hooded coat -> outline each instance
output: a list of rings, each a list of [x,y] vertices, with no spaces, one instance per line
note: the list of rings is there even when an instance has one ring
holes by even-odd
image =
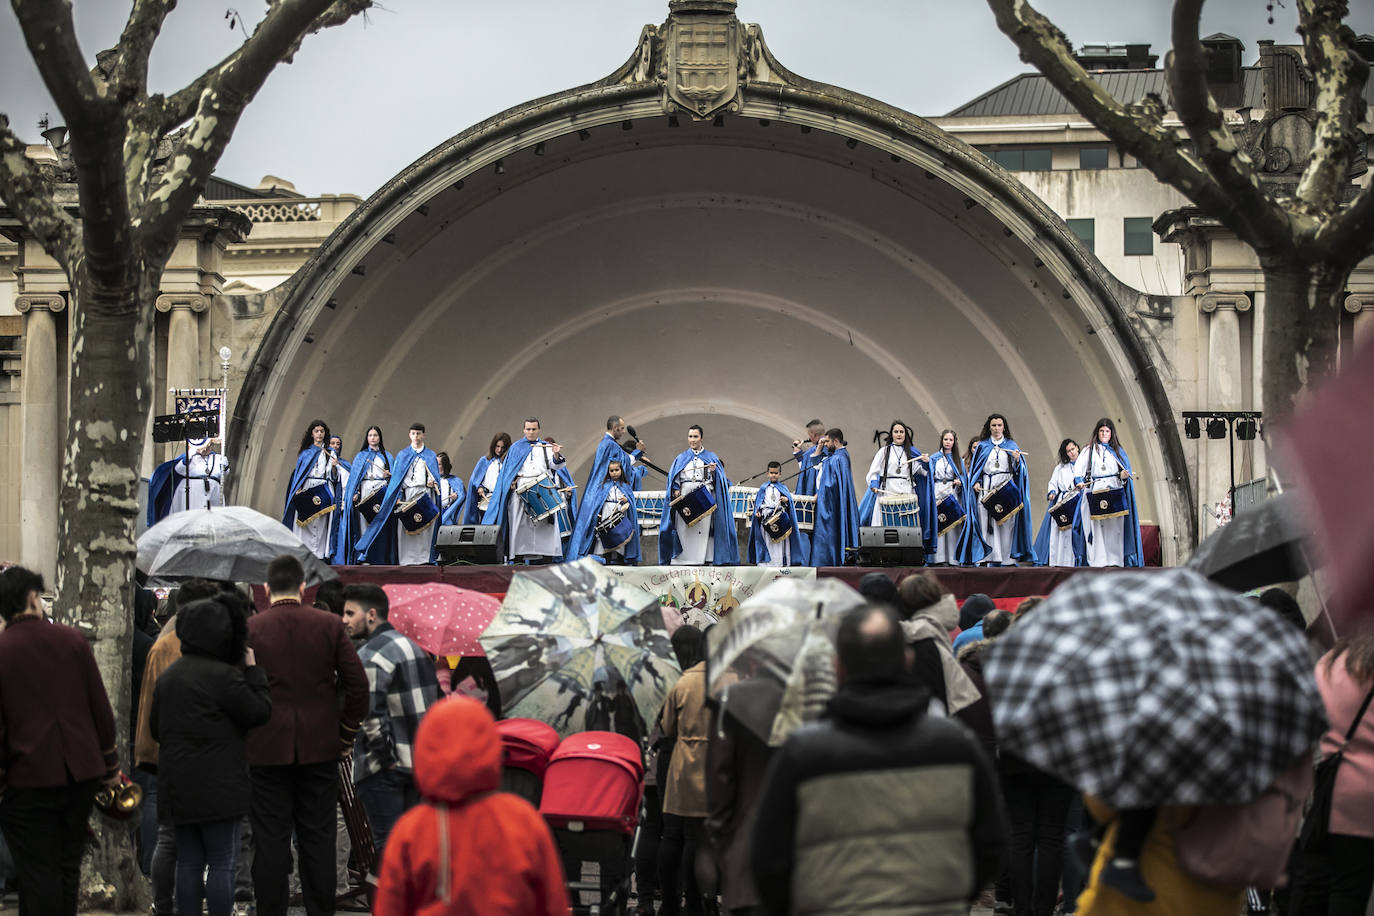
[[[158,742],[159,811],[180,825],[241,818],[249,813],[251,789],[246,753],[246,732],[269,721],[272,707],[267,677],[261,667],[240,668],[246,641],[246,620],[223,604],[211,599],[193,602],[177,612],[177,630],[183,654],[158,677],[153,693],[150,721],[151,737]]]
[[[502,751],[500,738],[487,707],[467,697],[452,696],[431,707],[421,723],[414,748],[415,780],[424,802],[408,810],[395,825],[387,840],[374,909],[375,916],[400,916],[480,913],[484,916],[538,916],[570,913],[559,854],[547,825],[532,805],[512,793],[500,791]]]

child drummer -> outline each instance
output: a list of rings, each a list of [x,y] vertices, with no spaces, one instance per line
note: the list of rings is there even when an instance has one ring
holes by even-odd
[[[768,482],[758,490],[751,525],[747,560],[755,565],[776,567],[805,564],[805,560],[794,513],[792,495],[780,481],[781,466],[779,461],[770,461],[767,466]]]
[[[625,478],[621,462],[612,459],[607,466],[607,480],[603,499],[597,520],[597,530],[609,527],[621,515],[628,517],[633,526],[634,535],[627,543],[608,550],[600,537],[593,537],[593,554],[603,557],[608,565],[635,565],[639,559],[638,521],[633,502],[633,497]]]

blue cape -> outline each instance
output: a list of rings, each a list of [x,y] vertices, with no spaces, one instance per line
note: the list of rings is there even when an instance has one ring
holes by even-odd
[[[1128,512],[1123,529],[1123,562],[1125,567],[1143,567],[1143,555],[1139,517],[1132,479],[1128,477],[1123,483],[1126,494],[1126,504]],[[1078,526],[1086,533],[1082,565],[1086,565],[1086,541],[1092,537],[1088,531],[1088,500],[1080,500]],[[1117,448],[1114,452],[1121,465],[1129,472],[1132,470],[1130,460],[1124,449]],[[1091,490],[1091,480],[1076,477],[1075,482],[1083,482],[1087,484],[1085,492]],[[1091,458],[1088,467],[1091,469]],[[1075,549],[1077,558],[1077,543]]]
[[[488,506],[482,520],[482,524],[499,526],[499,542],[503,555],[507,548],[508,536],[508,525],[507,508],[512,488],[525,461],[535,445],[548,445],[543,440],[533,443],[522,437],[514,442],[503,458],[503,463]],[[555,465],[555,475],[558,469]]]
[[[755,507],[762,505],[765,490],[769,487],[775,487],[786,500],[784,504],[784,512],[793,525],[787,539],[790,550],[790,565],[805,565],[805,558],[794,509],[792,495],[783,484],[766,482],[759,489]],[[771,561],[771,553],[768,547],[770,541],[763,527],[763,521],[756,512],[751,516],[750,533],[747,551],[747,561],[752,564]]]
[[[944,461],[951,462],[960,484],[956,491],[955,497],[962,504],[969,487],[968,476],[961,456],[945,454],[941,448],[930,454],[927,473],[920,478],[918,485],[921,500],[920,513],[924,548],[928,557],[935,556],[938,536],[938,516],[935,498],[935,468],[937,463]],[[967,527],[969,523],[966,517],[963,527]],[[958,557],[950,557],[951,561],[955,561]],[[961,531],[960,542],[964,538]]]
[[[433,479],[438,480],[440,475],[436,453],[426,446],[420,453],[408,446],[401,450],[395,458],[381,508],[376,520],[363,535],[356,545],[356,554],[359,561],[374,565],[395,565],[398,559],[396,544],[396,527],[393,513],[404,485],[404,481],[410,467],[417,458],[424,461]],[[440,525],[434,523],[428,530],[431,547],[429,563],[437,562],[434,545]]]
[[[481,511],[478,507],[480,496],[477,491],[483,480],[491,459],[484,454],[476,463],[472,473],[468,479],[467,493],[464,502],[464,511],[461,523],[468,525],[478,524],[482,522]]]
[[[452,525],[461,524],[460,520],[466,497],[466,490],[463,480],[456,475],[450,475],[444,478],[449,484],[452,493],[456,493],[457,497],[453,503],[443,509],[440,518],[440,523],[444,525]]]
[[[338,514],[344,517],[340,520],[332,562],[336,565],[355,565],[357,561],[356,544],[358,533],[363,527],[359,512],[354,508],[353,499],[359,493],[367,463],[371,457],[379,455],[384,456],[385,466],[388,470],[392,468],[395,459],[390,453],[383,450],[375,451],[365,447],[355,455],[351,462],[349,479]]]
[[[816,445],[804,442],[802,450],[794,453],[794,459],[799,460],[801,468],[798,478],[795,491],[796,495],[815,496],[818,475],[817,468],[821,458]]]
[[[968,565],[977,564],[988,554],[989,548],[984,532],[980,530],[978,510],[980,494],[974,492],[973,485],[981,482],[981,469],[994,446],[990,439],[978,442],[968,472],[968,485],[965,489],[964,501],[967,518],[960,544],[961,560]],[[1032,499],[1026,460],[1013,462],[1011,476],[1023,495],[1023,507],[1009,524],[1013,526],[1011,545],[1012,560],[1034,563],[1031,510]],[[1004,450],[1020,450],[1013,439],[1003,438],[1001,446]]]
[[[175,465],[186,456],[179,455],[157,466],[150,477],[148,487],[146,514],[147,527],[151,527],[169,514],[174,491],[184,478],[175,472]]]
[[[738,543],[729,495],[730,483],[724,472],[724,462],[713,452],[704,448],[698,457],[706,464],[715,463],[713,495],[716,501],[716,508],[708,522],[712,527],[713,548],[712,566],[739,565]],[[674,525],[675,514],[669,507],[678,477],[695,454],[687,448],[676,457],[669,471],[659,538],[659,565],[668,565],[682,550]]]
[[[1061,498],[1065,495],[1062,491],[1050,490],[1047,494],[1046,510],[1033,545],[1034,561],[1036,566],[1046,566],[1049,562],[1049,546],[1051,526],[1055,524],[1049,510]],[[1086,546],[1083,529],[1083,505],[1085,501],[1081,500],[1070,531],[1075,567],[1086,565]]]
[[[292,497],[305,480],[308,473],[313,467],[323,447],[311,445],[300,452],[286,491],[282,521],[285,526],[294,531],[295,527],[296,514],[292,504]]]
[[[817,484],[817,499],[809,565],[818,567],[845,565],[846,548],[857,548],[859,544],[859,521],[848,448],[839,448],[828,457],[822,465]]]
[[[859,506],[858,515],[861,526],[869,525],[872,518],[872,514],[879,495],[874,493],[872,489],[873,483],[865,479],[864,497]],[[928,501],[920,497],[921,489],[920,477],[912,485],[920,500],[921,527],[925,530],[925,518]],[[922,454],[918,449],[911,445],[905,446],[907,457],[913,461]]]
[[[608,468],[610,461],[619,461],[625,478],[623,485],[632,494],[638,487],[648,469],[643,464],[631,464],[631,456],[610,435],[602,435],[582,495],[567,550],[567,560],[574,560],[590,554],[594,548],[595,528],[609,485]],[[635,522],[635,534],[624,550],[627,561],[641,558],[640,533],[637,514],[631,497],[631,515]],[[642,453],[637,449],[632,455],[637,456]]]

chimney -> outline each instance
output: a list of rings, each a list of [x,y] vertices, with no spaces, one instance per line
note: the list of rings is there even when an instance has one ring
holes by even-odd
[[[1244,46],[1238,38],[1219,32],[1200,40],[1207,53],[1207,81],[1209,89],[1220,107],[1233,109],[1243,106],[1243,80],[1242,57]]]

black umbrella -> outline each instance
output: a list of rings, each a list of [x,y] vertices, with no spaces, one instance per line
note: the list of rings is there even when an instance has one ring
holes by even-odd
[[[1229,522],[1201,542],[1186,564],[1212,581],[1240,592],[1279,582],[1297,581],[1310,572],[1306,542],[1312,533],[1291,493],[1284,493],[1269,499],[1252,509],[1236,513]]]

